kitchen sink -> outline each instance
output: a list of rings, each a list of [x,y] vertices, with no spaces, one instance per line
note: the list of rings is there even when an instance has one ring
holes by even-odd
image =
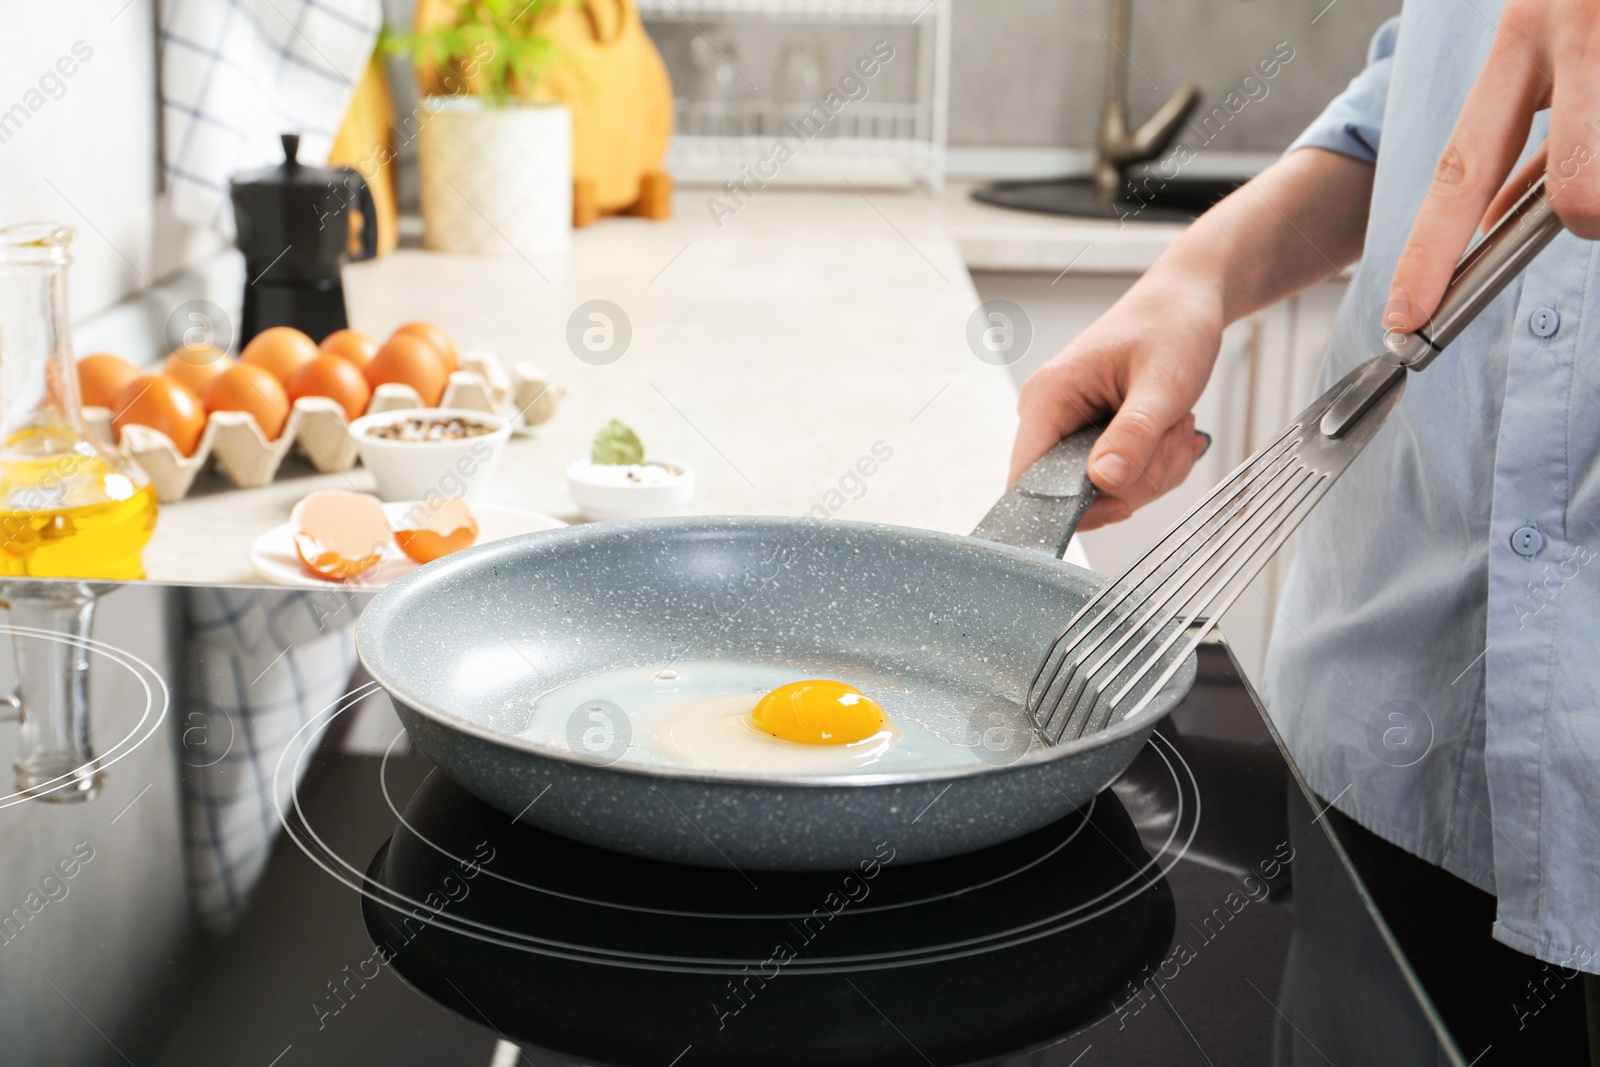
[[[1012,209],[1057,215],[1151,222],[1188,222],[1245,183],[1248,178],[1163,178],[1154,172],[1128,178],[1124,196],[1108,201],[1101,199],[1090,176],[996,182],[973,190],[972,197],[978,201]]]

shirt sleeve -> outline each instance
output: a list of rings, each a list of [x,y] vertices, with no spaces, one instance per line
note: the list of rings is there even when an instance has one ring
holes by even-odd
[[[1397,15],[1383,24],[1374,35],[1369,47],[1367,65],[1290,146],[1285,154],[1306,147],[1319,147],[1369,162],[1375,162],[1381,136],[1383,118],[1400,21]]]

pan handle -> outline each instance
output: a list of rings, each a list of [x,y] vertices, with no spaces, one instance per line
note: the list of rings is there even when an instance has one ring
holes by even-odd
[[[1091,449],[1101,433],[1091,425],[1064,439],[1026,470],[996,503],[974,530],[971,536],[1060,558],[1083,516],[1098,493],[1086,474]]]

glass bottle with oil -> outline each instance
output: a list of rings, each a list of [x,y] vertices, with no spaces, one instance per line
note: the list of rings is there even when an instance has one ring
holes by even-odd
[[[142,469],[85,433],[67,312],[66,279],[72,230],[55,223],[30,223],[0,229],[0,577],[20,577],[122,580],[143,578],[141,552],[153,533],[158,509],[154,490]]]

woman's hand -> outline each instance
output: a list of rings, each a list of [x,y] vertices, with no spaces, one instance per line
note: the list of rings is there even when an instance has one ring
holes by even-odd
[[[1133,510],[1181,483],[1206,445],[1195,433],[1191,410],[1212,371],[1224,326],[1325,278],[1360,254],[1372,187],[1373,166],[1337,153],[1308,147],[1280,160],[1195,221],[1113,307],[1024,383],[1019,402],[1021,421],[1010,464],[1012,481],[1065,436],[1092,422],[1106,427],[1090,457],[1089,476],[1102,493],[1090,507],[1081,530],[1128,518]]]
[[[1494,43],[1463,107],[1395,270],[1385,320],[1386,327],[1404,332],[1423,328],[1439,303],[1453,270],[1476,230],[1492,225],[1546,168],[1548,199],[1567,229],[1586,239],[1600,238],[1600,0],[1509,0],[1501,13]],[[1509,183],[1506,178],[1525,145],[1535,112],[1550,108],[1549,140]]]
[[[1214,283],[1157,267],[1142,278],[1113,307],[1024,383],[1018,400],[1021,420],[1011,462],[1012,481],[1062,438],[1092,423],[1106,427],[1090,456],[1089,475],[1101,494],[1088,510],[1079,528],[1086,530],[1125,519],[1138,507],[1182,483],[1206,446],[1206,438],[1196,433],[1191,409],[1205,385],[1219,349],[1223,327],[1223,305]]]

